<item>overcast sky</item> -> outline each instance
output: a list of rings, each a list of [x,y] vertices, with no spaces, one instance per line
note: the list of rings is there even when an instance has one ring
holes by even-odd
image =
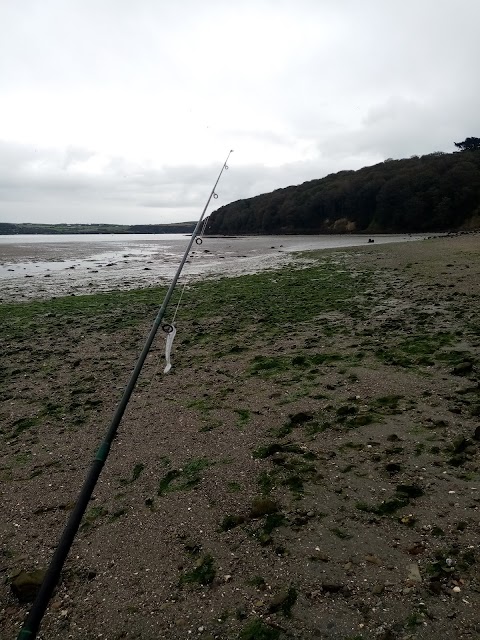
[[[453,142],[480,135],[480,0],[0,0],[0,221],[150,223],[192,220],[199,216],[229,149],[235,149],[219,188],[215,206],[323,176],[342,169],[354,169],[383,160],[454,149]]]

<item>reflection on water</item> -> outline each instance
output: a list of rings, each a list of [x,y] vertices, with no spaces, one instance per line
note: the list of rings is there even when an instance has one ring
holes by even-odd
[[[0,299],[4,301],[96,292],[122,288],[137,288],[165,283],[172,278],[188,244],[190,237],[180,234],[144,235],[79,235],[65,236],[0,236]],[[183,274],[182,279],[217,276],[231,276],[255,272],[287,263],[292,259],[293,252],[363,245],[368,244],[369,238],[365,236],[258,236],[252,237],[204,238],[203,244],[194,244]],[[373,236],[376,244],[422,239],[426,236],[402,236],[380,235]]]

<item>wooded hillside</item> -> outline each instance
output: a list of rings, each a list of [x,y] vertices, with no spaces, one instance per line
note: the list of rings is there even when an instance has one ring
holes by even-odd
[[[379,164],[354,171],[342,171],[322,178],[231,203],[211,213],[207,229],[208,234],[297,234],[358,232],[378,233],[447,231],[465,227],[480,227],[480,150],[466,151],[447,154],[438,152],[423,156],[399,160],[387,160]]]

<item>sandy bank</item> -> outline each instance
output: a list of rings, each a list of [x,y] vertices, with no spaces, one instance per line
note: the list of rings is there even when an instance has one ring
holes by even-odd
[[[188,638],[395,638],[472,638],[477,634],[480,586],[478,575],[480,460],[479,248],[478,237],[466,236],[405,244],[344,249],[314,254],[312,266],[198,284],[187,290],[178,314],[172,374],[161,375],[164,337],[160,335],[130,405],[43,627],[43,638],[173,639]],[[3,637],[15,637],[27,608],[11,595],[9,583],[16,570],[45,566],[154,316],[158,300],[147,292],[61,299],[11,308],[1,307],[0,463],[2,571],[6,579],[0,586],[0,622]]]

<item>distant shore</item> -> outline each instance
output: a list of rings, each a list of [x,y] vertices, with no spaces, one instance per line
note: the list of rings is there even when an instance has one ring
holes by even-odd
[[[25,223],[0,223],[0,235],[50,235],[93,234],[145,234],[192,233],[196,223],[190,221],[188,222],[161,224],[128,225],[114,224],[59,224]]]
[[[94,235],[165,234],[178,233],[191,234],[196,226],[195,221],[177,223],[133,225],[107,224],[58,224],[24,223],[0,223],[0,236],[51,235]],[[254,233],[216,234],[205,233],[205,237],[221,238],[244,237],[259,237],[280,236],[291,237],[307,235],[311,236],[340,235],[356,235],[369,236],[381,234],[395,235],[399,236],[424,234],[433,237],[444,235],[455,235],[476,232],[480,230],[468,230],[459,229],[455,230],[419,232],[377,231],[360,230],[353,232],[326,231],[320,232],[310,232],[302,230],[281,234]]]

